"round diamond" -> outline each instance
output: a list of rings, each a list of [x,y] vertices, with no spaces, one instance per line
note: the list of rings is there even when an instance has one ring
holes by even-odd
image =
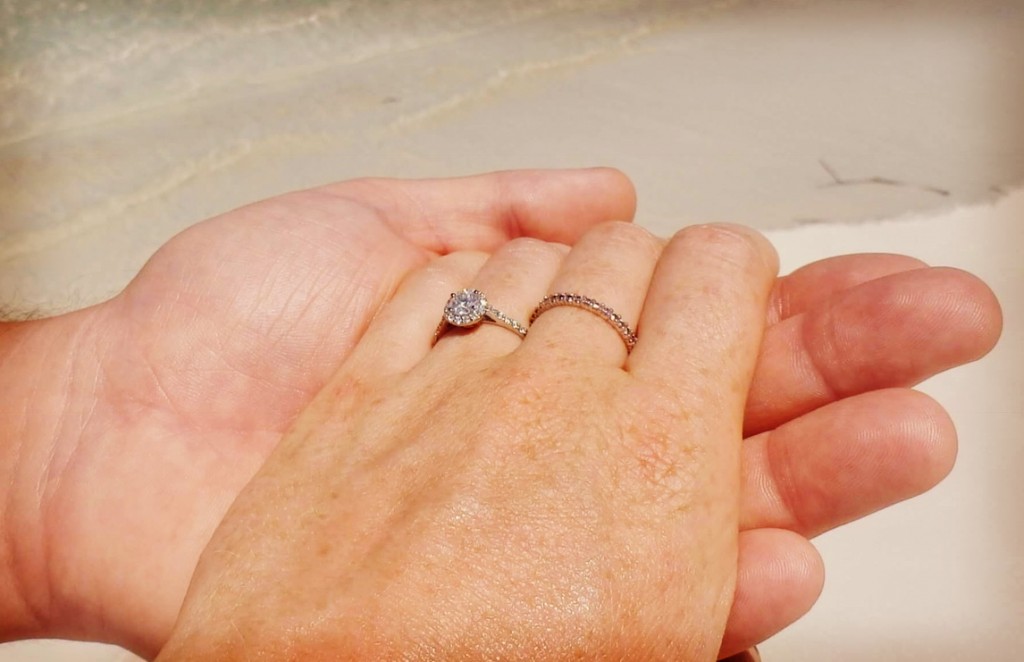
[[[487,306],[486,298],[480,291],[472,289],[465,289],[458,292],[452,293],[444,310],[444,316],[447,322],[455,326],[465,327],[477,324],[483,320]]]

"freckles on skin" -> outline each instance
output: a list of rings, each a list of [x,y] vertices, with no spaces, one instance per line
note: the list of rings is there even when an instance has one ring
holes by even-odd
[[[685,502],[685,497],[692,489],[694,466],[699,463],[696,451],[662,422],[654,422],[641,416],[632,418],[622,426],[622,442],[631,459],[634,472],[640,483],[653,489],[645,490],[660,501]]]
[[[355,407],[372,408],[382,405],[388,398],[388,393],[359,376],[345,373],[338,373],[326,388],[320,392],[306,412],[319,410],[326,414],[336,415],[332,410],[346,411]]]
[[[738,292],[735,283],[709,282],[696,289],[685,283],[674,283],[669,298],[688,310],[694,311],[692,318],[677,333],[694,345],[724,348],[719,353],[724,359],[720,365],[714,366],[703,362],[689,368],[697,379],[690,380],[690,387],[703,403],[713,403],[724,401],[735,402],[740,395],[744,401],[754,368],[740,370],[738,362],[745,356],[753,335],[762,333],[762,328],[739,328],[741,322],[736,315],[737,310],[747,308],[763,308],[762,294],[754,289],[744,288]],[[736,306],[724,307],[715,304],[723,300],[736,301]],[[641,326],[637,332],[643,343],[645,329]],[[723,375],[730,375],[729,379],[723,380]]]
[[[664,659],[669,652],[689,660],[712,644],[681,629],[680,622],[706,626],[728,614],[721,597],[731,593],[735,562],[735,511],[720,495],[734,485],[717,470],[725,456],[704,446],[730,446],[710,413],[696,399],[690,412],[671,389],[641,383],[620,369],[558,369],[549,365],[526,365],[511,359],[464,365],[465,373],[441,386],[427,364],[403,376],[401,402],[384,407],[388,423],[360,408],[349,433],[367,449],[365,461],[337,451],[344,405],[333,400],[350,398],[351,385],[327,390],[318,434],[302,442],[316,448],[275,478],[283,485],[306,486],[306,495],[278,492],[272,522],[262,514],[269,499],[249,501],[251,519],[243,524],[251,545],[240,553],[256,556],[242,573],[252,578],[264,563],[267,577],[289,577],[291,609],[301,612],[324,606],[336,616],[333,647],[345,657],[354,649],[344,636],[356,638],[367,659],[399,658],[410,650],[432,657],[479,659],[480,651],[507,651],[522,659],[537,658],[506,647],[510,641],[547,653],[578,649],[581,657],[621,647],[636,659]],[[291,637],[300,641],[299,659],[322,659],[318,637],[329,632],[327,627]],[[622,491],[609,489],[601,473],[622,465]],[[266,641],[288,631],[287,623],[253,635]],[[322,491],[325,482],[348,497],[349,503],[337,505],[338,496]],[[680,614],[690,595],[697,595],[696,614]],[[322,572],[329,565],[340,581],[325,587]],[[257,599],[242,606],[264,613]],[[422,473],[416,481],[402,471]]]
[[[477,398],[483,393],[489,398],[488,408],[494,411],[495,417],[506,418],[531,429],[544,430],[543,423],[572,421],[583,422],[600,415],[604,408],[614,403],[619,382],[623,378],[619,370],[609,370],[600,376],[580,372],[575,359],[566,359],[561,353],[554,353],[541,361],[525,360],[518,356],[512,355],[496,365],[485,370],[483,378],[494,383],[470,386],[466,390]],[[509,406],[515,408],[515,414],[508,415]],[[525,438],[531,434],[513,435]]]
[[[626,481],[622,491],[634,494],[641,510],[657,503],[657,512],[688,512],[693,506],[693,495],[699,491],[701,469],[708,461],[698,440],[704,433],[702,420],[694,417],[676,397],[648,384],[633,384],[628,388],[617,391],[608,411],[617,411],[618,429],[611,440],[614,457],[620,458],[609,463],[616,486]]]

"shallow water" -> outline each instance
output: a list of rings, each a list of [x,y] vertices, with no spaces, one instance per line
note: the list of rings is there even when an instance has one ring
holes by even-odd
[[[687,223],[726,218],[766,228],[882,217],[990,199],[1024,177],[1024,30],[1024,5],[1012,1],[911,3],[798,1],[669,1],[363,2],[35,2],[5,0],[0,11],[0,303],[15,314],[41,314],[86,305],[117,292],[157,247],[182,228],[222,211],[281,192],[360,175],[437,176],[516,167],[611,165],[627,170],[639,186],[641,222],[664,234]]]

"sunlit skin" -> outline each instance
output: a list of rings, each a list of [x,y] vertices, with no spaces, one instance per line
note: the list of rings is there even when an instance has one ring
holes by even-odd
[[[496,659],[519,660],[716,660],[736,587],[743,414],[774,277],[775,255],[763,239],[737,227],[705,226],[685,229],[666,245],[635,226],[605,223],[586,234],[569,253],[539,242],[514,241],[490,257],[454,254],[411,276],[229,512],[201,560],[178,625],[160,660]],[[620,337],[594,316],[566,307],[544,313],[524,341],[494,326],[450,335],[431,350],[429,337],[447,293],[468,286],[477,287],[519,319],[547,292],[585,292],[639,323],[640,342],[629,356]],[[821,422],[818,409],[776,430],[780,443]],[[755,546],[766,531],[743,533]]]
[[[487,259],[472,253],[450,254],[411,276],[228,512],[200,562],[175,632],[158,660],[576,660],[716,660],[735,589],[743,410],[778,261],[767,241],[738,227],[704,226],[684,230],[665,245],[637,226],[618,223],[596,226],[564,257],[561,247],[524,239],[509,244]],[[519,320],[548,292],[584,292],[639,323],[640,340],[630,355],[618,334],[583,311],[561,307],[542,314],[523,341],[507,330],[490,327],[446,336],[432,349],[429,336],[448,293],[468,286],[477,287]]]
[[[629,181],[612,170],[510,173],[455,180],[349,182],[266,201],[199,224],[166,245],[119,297],[94,308],[41,322],[0,324],[0,389],[5,399],[0,434],[5,443],[0,461],[6,521],[0,555],[0,626],[7,638],[45,634],[115,641],[152,656],[165,642],[202,549],[227,509],[302,410],[338,369],[373,318],[409,272],[452,250],[492,251],[521,234],[571,245],[594,224],[633,216],[635,197]],[[818,263],[777,281],[769,294],[766,335],[745,412],[744,474],[737,598],[722,652],[748,646],[790,622],[811,605],[821,584],[821,565],[804,538],[926,489],[949,470],[956,439],[941,407],[901,387],[882,396],[862,392],[904,386],[979,356],[990,348],[999,332],[999,308],[985,285],[961,271],[928,268],[909,257],[874,255],[839,258]],[[873,443],[843,443],[863,439],[862,426],[871,427]],[[849,484],[832,489],[841,466]]]

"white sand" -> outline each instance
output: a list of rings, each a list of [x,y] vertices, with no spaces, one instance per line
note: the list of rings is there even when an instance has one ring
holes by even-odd
[[[20,311],[43,312],[82,306],[117,292],[155,248],[185,226],[232,207],[287,190],[358,175],[432,176],[525,166],[616,165],[631,173],[640,188],[642,222],[663,231],[694,221],[728,218],[767,228],[807,222],[864,219],[993,199],[1024,176],[1024,4],[1014,0],[825,1],[579,0],[514,2],[353,2],[179,3],[181,14],[125,0],[79,3],[80,11],[46,12],[47,2],[12,3],[0,9],[0,59],[0,301]]]

